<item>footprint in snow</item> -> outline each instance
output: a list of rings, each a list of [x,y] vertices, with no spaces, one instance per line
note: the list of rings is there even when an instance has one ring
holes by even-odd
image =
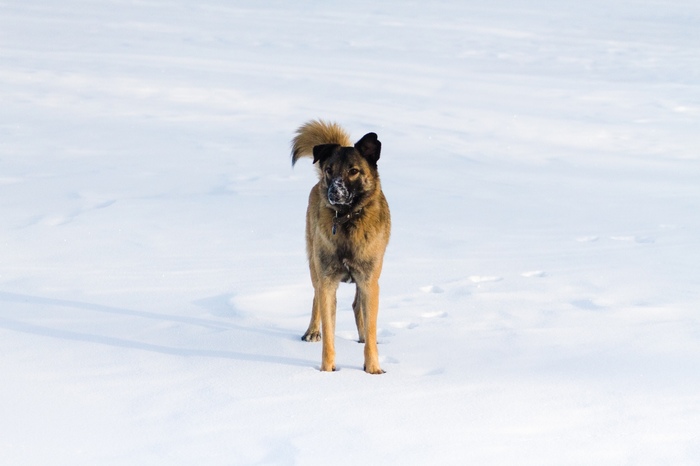
[[[353,341],[358,341],[358,336],[356,331],[338,331],[335,333],[336,337],[340,338],[344,340]]]
[[[95,205],[94,204],[94,209],[103,209],[112,206],[116,201],[115,199],[111,199],[101,202],[100,202]]]
[[[599,240],[599,236],[593,235],[589,235],[591,236],[581,236],[576,238],[576,241],[581,242],[589,243],[593,242],[597,242]]]
[[[469,279],[472,282],[477,284],[484,283],[497,282],[502,280],[503,278],[502,277],[494,276],[470,276]]]
[[[528,271],[521,274],[522,277],[531,278],[539,278],[547,276],[546,272],[538,270],[534,270],[536,271]]]
[[[397,359],[389,356],[380,356],[379,358],[380,364],[385,364],[383,363],[392,364],[398,364],[401,362]]]
[[[614,241],[631,242],[642,244],[649,244],[655,242],[655,238],[648,236],[624,235],[615,235],[608,238]],[[589,236],[585,236],[577,237],[575,241],[586,243],[590,243],[599,241],[601,237],[594,235]]]
[[[609,238],[615,241],[632,242],[642,244],[650,244],[655,242],[655,239],[652,237],[642,236],[624,235],[622,236],[612,236]]]
[[[394,321],[388,323],[388,326],[394,329],[405,330],[409,330],[417,328],[420,324],[416,322],[412,321]],[[428,312],[421,313],[421,318],[426,319],[442,318],[447,317],[447,313],[443,311],[432,311]],[[394,335],[387,331],[382,331],[391,335]]]
[[[393,322],[388,323],[392,328],[399,329],[412,329],[417,327],[418,325],[417,323],[408,321],[397,321]]]
[[[578,299],[570,302],[574,307],[585,310],[600,310],[604,309],[604,306],[597,304],[593,300],[589,299]]]
[[[436,285],[428,285],[430,286],[425,286],[420,288],[421,291],[427,293],[435,293],[437,294],[445,292],[442,288]]]
[[[71,215],[54,215],[46,217],[43,219],[42,223],[48,226],[54,227],[64,225],[72,222],[74,218],[77,214]]]

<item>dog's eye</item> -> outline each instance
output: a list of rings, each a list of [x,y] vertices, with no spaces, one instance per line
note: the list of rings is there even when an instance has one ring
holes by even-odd
[[[348,172],[350,176],[355,176],[359,174],[360,172],[360,170],[356,168],[351,168]]]
[[[330,176],[332,175],[332,171],[331,167],[326,167],[324,171],[326,175]]]

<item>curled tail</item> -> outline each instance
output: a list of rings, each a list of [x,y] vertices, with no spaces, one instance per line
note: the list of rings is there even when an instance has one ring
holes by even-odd
[[[299,158],[306,157],[313,157],[313,150],[314,146],[322,144],[338,144],[342,146],[353,146],[349,134],[337,123],[320,120],[311,120],[298,128],[297,133],[292,142],[292,166],[296,163]],[[320,172],[320,167],[316,167]]]

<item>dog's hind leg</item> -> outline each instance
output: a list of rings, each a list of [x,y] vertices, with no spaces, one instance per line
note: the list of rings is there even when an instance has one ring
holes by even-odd
[[[365,343],[365,318],[362,305],[362,299],[361,292],[359,286],[357,286],[355,295],[354,300],[352,306],[354,312],[356,324],[358,332],[358,343]]]
[[[317,342],[321,340],[321,327],[320,310],[318,304],[318,299],[316,289],[316,273],[313,261],[310,261],[310,270],[312,283],[314,287],[314,295],[310,322],[308,328],[301,339],[308,342]]]

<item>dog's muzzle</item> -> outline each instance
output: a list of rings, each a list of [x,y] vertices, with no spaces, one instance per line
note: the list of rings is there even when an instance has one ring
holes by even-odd
[[[334,178],[330,184],[328,190],[328,200],[331,205],[348,205],[351,203],[353,196],[351,192],[350,192],[341,178]]]

